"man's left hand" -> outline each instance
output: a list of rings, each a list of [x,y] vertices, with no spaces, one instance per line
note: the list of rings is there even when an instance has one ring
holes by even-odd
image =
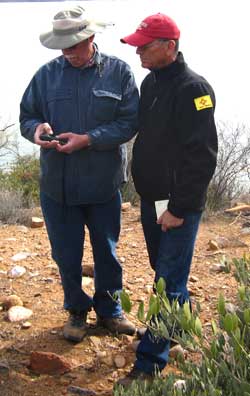
[[[66,139],[68,143],[62,144],[64,145],[58,143],[56,147],[57,151],[65,153],[70,154],[75,151],[88,147],[90,143],[90,139],[88,135],[86,134],[81,134],[83,135],[73,133],[71,132],[65,132],[67,133],[62,133],[56,136],[59,138]]]
[[[172,228],[176,228],[181,226],[183,224],[184,220],[185,219],[176,217],[173,215],[167,210],[163,212],[163,213],[159,218],[157,221],[157,224],[161,224],[161,227],[162,231],[166,232],[168,230]]]

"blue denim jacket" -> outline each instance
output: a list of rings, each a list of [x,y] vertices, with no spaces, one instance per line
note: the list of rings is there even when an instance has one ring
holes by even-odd
[[[41,190],[53,199],[71,205],[101,203],[110,199],[126,178],[126,148],[124,144],[136,134],[138,99],[138,91],[130,67],[123,61],[113,56],[98,53],[96,64],[88,68],[75,68],[61,55],[40,68],[31,81],[23,95],[20,107],[20,126],[22,135],[34,143],[34,133],[38,124],[48,122],[56,134],[67,132],[82,134],[86,133],[90,136],[91,146],[87,148],[68,154],[58,152],[54,149],[45,149],[41,148],[40,157],[41,168],[40,183]]]

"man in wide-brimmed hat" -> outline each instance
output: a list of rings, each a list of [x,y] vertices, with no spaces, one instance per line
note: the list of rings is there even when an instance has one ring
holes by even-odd
[[[120,302],[111,296],[122,289],[122,268],[116,257],[116,247],[120,230],[120,218],[121,198],[119,189],[126,177],[126,150],[124,144],[134,136],[137,116],[138,93],[132,72],[126,63],[115,57],[108,56],[100,52],[94,41],[95,33],[102,31],[107,24],[91,20],[82,7],[77,6],[58,12],[54,17],[52,30],[40,35],[40,41],[47,48],[62,50],[62,55],[54,59],[39,69],[32,79],[23,96],[21,103],[20,122],[22,136],[41,147],[41,167],[40,196],[42,209],[52,250],[52,256],[59,268],[64,294],[64,306],[70,315],[63,332],[66,339],[78,342],[87,334],[87,313],[93,307],[97,315],[97,324],[105,327],[115,333],[133,334],[136,328],[123,316]],[[95,280],[95,292],[92,299],[82,288],[82,264],[85,224],[88,228],[93,251]]]

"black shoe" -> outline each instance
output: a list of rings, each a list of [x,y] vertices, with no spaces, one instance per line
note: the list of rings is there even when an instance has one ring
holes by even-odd
[[[135,333],[136,329],[134,325],[127,319],[123,316],[118,317],[114,318],[103,318],[99,316],[97,316],[97,326],[100,326],[106,328],[111,332],[117,334],[123,334],[132,335]]]
[[[119,385],[125,388],[129,387],[131,385],[133,381],[137,380],[147,382],[152,382],[155,376],[142,371],[134,367],[126,376],[120,379],[116,382],[116,385]]]
[[[79,313],[75,313],[71,312],[68,319],[67,323],[64,325],[63,332],[64,338],[68,340],[76,342],[80,342],[84,337],[87,333],[87,327],[88,327],[86,322],[87,318],[87,312],[83,312]]]

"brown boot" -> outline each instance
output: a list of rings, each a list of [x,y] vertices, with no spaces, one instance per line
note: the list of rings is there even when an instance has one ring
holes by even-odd
[[[63,331],[63,335],[65,339],[76,342],[80,342],[84,337],[87,333],[87,325],[86,321],[87,317],[87,312],[82,312],[80,313],[70,313],[67,323],[64,326]]]
[[[118,334],[123,334],[132,335],[135,333],[136,329],[134,325],[127,319],[123,316],[118,317],[114,318],[103,318],[99,316],[97,316],[97,326],[100,326],[108,329],[110,332]]]
[[[131,385],[133,381],[137,380],[147,382],[152,382],[154,378],[154,376],[150,374],[144,372],[134,367],[125,377],[119,379],[116,383],[116,385],[119,385],[125,388],[127,388]]]

